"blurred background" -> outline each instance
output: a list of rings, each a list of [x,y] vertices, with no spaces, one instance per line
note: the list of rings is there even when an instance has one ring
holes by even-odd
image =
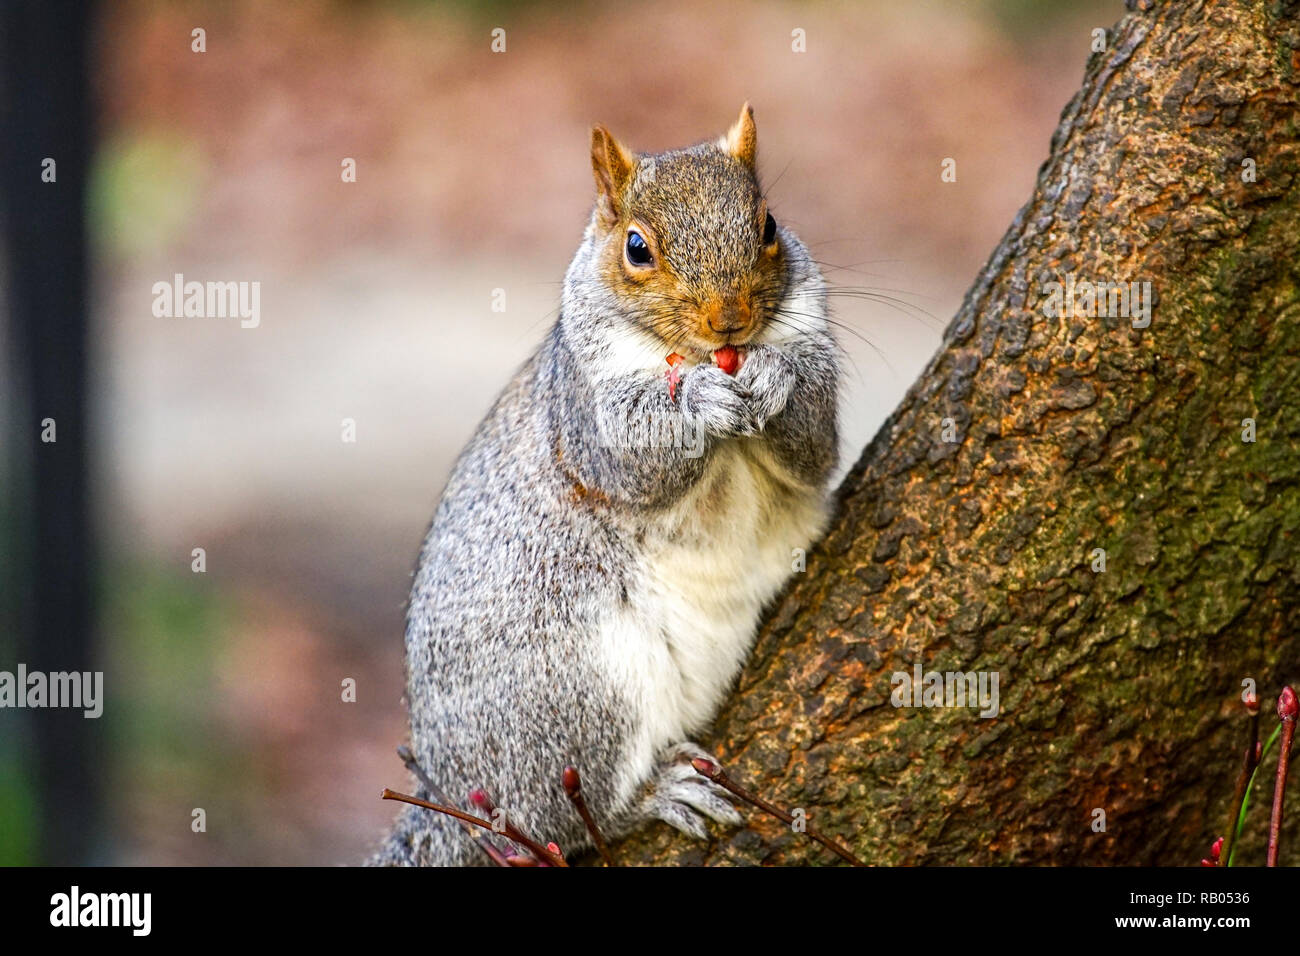
[[[395,813],[377,794],[409,780],[393,749],[404,740],[402,610],[418,546],[454,457],[499,389],[554,320],[562,277],[590,211],[589,127],[598,120],[638,151],[677,147],[721,134],[747,99],[756,111],[761,169],[775,215],[802,235],[834,284],[879,290],[878,300],[837,299],[847,361],[843,466],[849,466],[937,347],[941,330],[1031,189],[1059,114],[1079,84],[1094,30],[1120,17],[1121,0],[659,3],[183,2],[121,0],[103,5],[22,4],[4,20],[5,255],[0,290],[9,320],[0,330],[0,476],[5,492],[0,520],[0,671],[45,660],[105,672],[105,713],[97,721],[44,711],[0,709],[0,863],[97,862],[136,864],[350,864],[360,862]],[[155,317],[153,285],[184,280],[260,282],[260,325],[242,329],[238,319]],[[61,407],[57,447],[37,440],[50,401]],[[59,156],[58,183],[41,183],[41,157]],[[956,159],[956,182],[940,182],[944,159]],[[192,829],[194,808],[205,810],[206,831]],[[343,419],[355,421],[355,442],[343,441]],[[505,290],[505,312],[492,311],[495,289]]]

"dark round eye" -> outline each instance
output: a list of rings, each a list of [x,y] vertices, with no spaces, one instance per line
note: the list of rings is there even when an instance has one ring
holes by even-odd
[[[764,245],[770,245],[776,240],[776,221],[769,211],[766,217],[763,236],[763,241]]]
[[[626,243],[626,253],[628,261],[634,265],[640,266],[649,265],[652,259],[650,250],[644,238],[637,231],[629,231]]]

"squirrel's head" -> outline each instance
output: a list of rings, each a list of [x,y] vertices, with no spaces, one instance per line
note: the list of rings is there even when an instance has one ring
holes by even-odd
[[[764,199],[756,174],[756,134],[752,111],[746,103],[736,123],[722,138],[689,148],[651,155],[636,155],[625,148],[601,125],[592,130],[591,157],[598,192],[591,233],[602,284],[620,301],[621,311],[657,335],[673,350],[708,353],[727,344],[740,345],[757,336],[783,299],[787,284],[786,241]]]

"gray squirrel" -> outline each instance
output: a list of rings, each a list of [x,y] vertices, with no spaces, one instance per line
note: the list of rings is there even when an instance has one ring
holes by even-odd
[[[741,821],[726,792],[691,768],[690,758],[709,756],[690,740],[707,727],[750,650],[761,613],[792,572],[794,558],[823,532],[828,513],[828,481],[837,461],[838,346],[829,329],[824,281],[803,243],[771,215],[757,179],[754,117],[747,103],[722,139],[654,155],[631,154],[600,125],[592,130],[591,155],[598,199],[564,283],[560,316],[538,349],[509,382],[458,459],[424,541],[410,596],[405,637],[411,751],[438,795],[476,813],[465,801],[469,790],[482,787],[524,833],[572,853],[590,845],[586,829],[560,786],[566,764],[582,771],[584,799],[605,835],[614,837],[656,817],[696,837],[707,837],[702,816],[733,825]],[[379,865],[463,865],[487,862],[458,820],[407,804],[371,863]]]

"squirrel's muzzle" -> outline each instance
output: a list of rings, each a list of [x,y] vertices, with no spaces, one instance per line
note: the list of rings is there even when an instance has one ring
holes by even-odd
[[[706,304],[701,311],[704,327],[700,332],[706,337],[724,336],[731,337],[747,331],[753,321],[753,314],[749,302],[740,297],[725,299],[716,299]]]

